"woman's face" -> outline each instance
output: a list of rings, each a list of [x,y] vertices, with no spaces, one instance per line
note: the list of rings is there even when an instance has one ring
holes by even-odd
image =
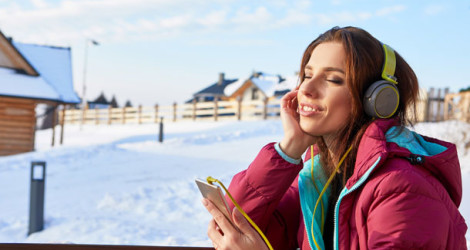
[[[318,136],[323,136],[326,141],[330,138],[334,138],[340,130],[346,126],[350,118],[351,112],[351,96],[348,89],[348,82],[346,82],[346,56],[342,44],[338,42],[326,42],[320,44],[314,49],[310,58],[305,68],[305,77],[299,88],[297,96],[298,102],[298,112],[300,116],[300,126],[303,131],[311,135]]]

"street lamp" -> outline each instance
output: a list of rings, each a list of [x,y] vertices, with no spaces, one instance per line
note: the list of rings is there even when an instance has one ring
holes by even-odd
[[[87,62],[88,46],[91,42],[92,45],[99,45],[99,44],[96,40],[90,39],[86,39],[85,42],[85,48],[83,74],[83,84],[82,101],[82,105],[81,103],[82,109],[82,114],[80,128],[81,129],[85,121],[85,112],[87,104],[86,101],[86,80],[87,66]]]

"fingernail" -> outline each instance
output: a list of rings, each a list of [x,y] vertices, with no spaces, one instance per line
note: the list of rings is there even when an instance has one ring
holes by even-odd
[[[235,207],[234,208],[232,212],[235,216],[236,218],[237,216],[237,219],[241,218],[242,215],[240,211]]]
[[[201,200],[203,205],[206,206],[208,205],[208,201],[204,198]]]

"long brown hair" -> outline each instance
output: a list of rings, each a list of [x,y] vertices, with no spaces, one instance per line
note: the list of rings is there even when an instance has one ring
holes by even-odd
[[[317,145],[319,149],[320,157],[325,173],[330,175],[335,167],[329,151],[331,151],[340,156],[344,154],[351,144],[353,149],[348,155],[341,167],[342,178],[337,178],[333,187],[333,194],[344,186],[347,180],[353,174],[357,150],[361,138],[369,124],[374,120],[364,112],[362,100],[364,93],[371,84],[376,81],[381,79],[382,68],[384,63],[384,54],[381,43],[365,30],[354,27],[345,27],[343,28],[335,27],[322,34],[309,45],[303,55],[299,76],[301,84],[305,77],[305,68],[314,49],[320,44],[326,42],[338,42],[342,44],[346,55],[346,80],[352,100],[352,106],[350,120],[348,125],[338,133],[336,143],[328,148],[322,139]],[[418,81],[416,75],[404,59],[396,52],[396,67],[395,76],[397,77],[400,100],[397,111],[391,119],[396,119],[402,126],[414,124],[415,119],[416,102],[418,93]]]

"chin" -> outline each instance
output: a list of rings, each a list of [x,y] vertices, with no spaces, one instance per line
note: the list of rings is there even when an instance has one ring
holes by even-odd
[[[317,123],[309,121],[302,121],[302,119],[299,123],[301,130],[305,133],[312,136],[321,136],[324,134],[322,130],[323,130],[321,126]]]

